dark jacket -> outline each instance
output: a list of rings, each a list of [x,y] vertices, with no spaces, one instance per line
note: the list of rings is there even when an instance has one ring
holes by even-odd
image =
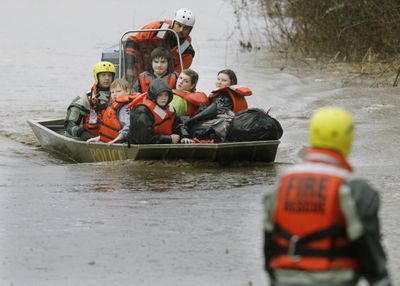
[[[145,105],[139,103],[131,107],[130,118],[129,142],[133,144],[165,144],[172,143],[171,135],[164,135],[156,134],[154,130],[155,126],[155,119],[151,110]],[[151,82],[147,95],[145,93],[146,98],[154,102],[155,102],[157,97],[161,92],[166,91],[169,93],[169,99],[167,105],[172,101],[173,96],[172,91],[168,84],[161,79],[156,79]],[[172,129],[173,134],[180,135],[181,138],[189,138],[189,133],[185,125],[181,121],[179,117],[174,115]]]
[[[130,122],[129,139],[130,143],[135,144],[167,144],[172,143],[171,136],[169,135],[161,135],[155,134],[154,129],[154,125],[155,121],[151,111],[147,107],[143,105],[139,105],[131,110],[130,117]],[[189,138],[189,133],[186,128],[182,123],[179,116],[175,118],[173,125],[173,134],[181,135],[181,138]]]
[[[67,134],[70,136],[79,138],[81,140],[85,141],[93,136],[87,132],[83,126],[82,126],[85,122],[86,117],[90,112],[91,109],[93,109],[100,114],[107,106],[109,101],[110,91],[108,90],[98,90],[96,93],[97,88],[95,86],[83,96],[79,96],[74,99],[68,107],[66,117],[64,121],[64,126]],[[96,99],[96,104],[89,99]]]

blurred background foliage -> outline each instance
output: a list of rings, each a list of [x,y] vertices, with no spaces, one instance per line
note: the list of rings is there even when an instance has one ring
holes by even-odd
[[[400,62],[400,0],[273,0],[232,0],[237,21],[237,27],[242,33],[241,46],[246,49],[265,47],[279,52],[285,56],[298,59],[311,58],[324,63],[350,63],[358,65],[358,72],[368,74],[397,73]]]

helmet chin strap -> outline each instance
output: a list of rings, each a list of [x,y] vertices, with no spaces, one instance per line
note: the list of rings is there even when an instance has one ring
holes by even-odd
[[[106,87],[108,88],[101,86],[99,83],[97,86],[97,90],[100,91],[109,91],[110,89],[110,87]]]

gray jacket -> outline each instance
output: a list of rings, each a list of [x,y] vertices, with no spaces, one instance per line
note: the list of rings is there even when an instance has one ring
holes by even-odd
[[[110,91],[99,91],[97,95],[95,95],[98,100],[97,105],[92,107],[88,99],[92,91],[90,91],[85,95],[76,97],[71,103],[68,107],[66,117],[64,123],[65,130],[68,135],[74,137],[82,137],[82,133],[86,131],[81,127],[84,122],[86,115],[89,114],[91,109],[93,109],[97,112],[102,110],[106,108],[109,101]]]
[[[270,278],[271,285],[278,286],[297,286],[301,285],[320,286],[355,286],[360,278],[363,277],[372,285],[387,286],[391,285],[390,279],[386,267],[386,258],[384,250],[380,241],[380,226],[378,217],[379,201],[379,197],[377,191],[369,185],[366,181],[349,176],[339,190],[339,205],[346,221],[346,231],[348,239],[351,241],[351,245],[354,249],[360,263],[360,270],[356,272],[350,269],[332,269],[325,271],[318,271],[310,272],[293,269],[271,269],[267,263],[270,258],[271,248],[273,244],[271,239],[274,232],[274,217],[278,193],[277,189],[266,194],[264,200],[264,233],[265,237],[264,254],[267,262],[265,266]]]

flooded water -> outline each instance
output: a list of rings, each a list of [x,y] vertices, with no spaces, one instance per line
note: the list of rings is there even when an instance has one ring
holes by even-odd
[[[382,202],[381,212],[382,228],[394,285],[400,284],[400,242],[399,238],[400,202],[398,173],[400,141],[400,99],[398,88],[343,87],[338,78],[327,73],[304,73],[298,70],[280,69],[280,61],[262,52],[241,52],[238,47],[232,6],[228,1],[154,1],[141,3],[125,0],[58,0],[3,0],[0,21],[1,110],[0,147],[0,285],[267,285],[262,259],[262,197],[266,190],[272,188],[279,173],[284,167],[299,160],[299,154],[307,145],[307,120],[314,109],[327,104],[343,106],[353,113],[357,126],[357,135],[350,159],[359,175],[367,178],[380,191]],[[89,89],[92,83],[92,67],[99,59],[102,50],[116,44],[121,34],[129,29],[137,28],[153,20],[169,18],[182,5],[192,9],[198,18],[192,34],[196,56],[192,67],[201,74],[198,89],[208,92],[213,89],[216,73],[226,67],[236,70],[240,83],[251,87],[255,94],[249,98],[251,106],[272,107],[272,113],[282,124],[284,131],[275,164],[221,166],[217,164],[176,162],[120,162],[85,164],[74,164],[53,156],[40,148],[25,120],[64,117],[67,106],[74,97]]]

